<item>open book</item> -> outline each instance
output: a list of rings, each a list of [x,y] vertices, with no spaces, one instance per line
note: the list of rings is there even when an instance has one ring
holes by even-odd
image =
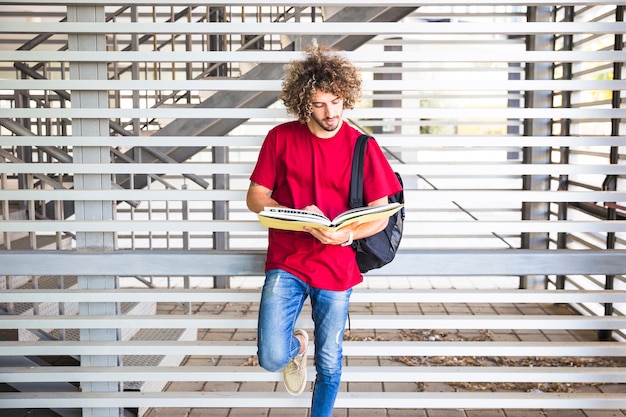
[[[340,214],[332,220],[321,214],[308,211],[288,208],[276,207],[266,207],[258,215],[260,223],[265,227],[285,230],[300,231],[306,226],[335,231],[355,222],[364,223],[390,216],[402,208],[403,204],[397,203],[391,203],[386,205],[374,206],[369,206],[351,209]]]

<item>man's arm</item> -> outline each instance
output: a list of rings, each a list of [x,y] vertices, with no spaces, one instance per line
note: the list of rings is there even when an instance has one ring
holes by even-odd
[[[377,220],[365,223],[359,225],[354,232],[354,239],[360,239],[371,236],[385,229],[387,225],[388,221],[387,217]],[[368,206],[377,206],[384,205],[389,203],[388,197],[383,197],[368,204]]]
[[[272,191],[268,188],[254,182],[251,182],[247,193],[246,201],[248,209],[253,212],[258,213],[264,209],[264,207],[280,207],[281,205],[275,200],[271,197]]]

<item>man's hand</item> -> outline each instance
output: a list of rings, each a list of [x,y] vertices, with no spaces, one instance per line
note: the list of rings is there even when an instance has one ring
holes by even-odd
[[[336,231],[330,231],[323,229],[319,228],[305,227],[304,230],[309,233],[313,236],[319,241],[324,244],[331,245],[340,245],[345,243],[351,240],[351,235],[353,238],[355,229],[358,227],[358,223],[353,223],[349,225]]]
[[[309,205],[301,209],[305,211],[309,211],[315,213],[320,214],[325,216],[325,214],[315,205]]]
[[[322,243],[329,245],[340,245],[350,240],[351,236],[354,232],[354,229],[359,225],[356,223],[334,232],[319,228],[305,227],[304,230],[312,235]],[[324,213],[315,205],[310,205],[303,208],[303,210],[312,212],[324,215]]]

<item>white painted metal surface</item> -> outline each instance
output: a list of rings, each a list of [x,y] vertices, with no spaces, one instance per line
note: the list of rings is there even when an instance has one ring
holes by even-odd
[[[400,392],[377,393],[375,397],[369,392],[339,392],[335,408],[359,408],[430,409],[490,409],[494,408],[517,409],[539,408],[546,409],[626,409],[626,400],[622,394],[596,394],[584,393],[580,394],[558,393],[493,393],[473,392],[469,393],[423,392],[408,393]],[[184,401],[186,407],[215,408],[230,408],[236,405],[240,408],[306,408],[310,406],[311,394],[306,394],[296,397],[287,393],[197,392],[181,392],[141,393],[125,392],[116,394],[104,393],[60,393],[56,395],[48,393],[41,393],[35,396],[11,393],[0,393],[0,405],[6,404],[6,408],[45,407],[105,407],[113,401],[120,407],[170,407],[178,401]]]
[[[342,6],[357,9],[420,7],[406,22],[304,21],[297,22],[242,21],[212,22],[189,19],[169,23],[160,11],[155,19],[138,19],[125,12],[98,22],[60,22],[56,15],[42,16],[42,21],[1,21],[0,35],[19,46],[0,51],[0,62],[12,77],[22,64],[33,70],[44,64],[49,79],[38,79],[38,73],[0,80],[0,89],[13,105],[0,107],[0,144],[13,158],[0,157],[0,233],[5,243],[22,236],[32,248],[41,236],[59,238],[65,231],[81,235],[80,250],[0,251],[0,276],[8,288],[14,276],[27,281],[38,274],[81,275],[84,283],[112,282],[121,277],[136,276],[149,283],[152,277],[260,276],[263,272],[265,232],[243,205],[248,174],[268,126],[288,118],[283,108],[273,103],[243,107],[197,107],[214,93],[276,95],[282,86],[279,74],[247,76],[255,64],[276,68],[303,55],[299,51],[279,50],[286,38],[300,46],[310,38],[374,36],[365,47],[342,52],[364,69],[364,103],[345,115],[362,128],[380,130],[375,136],[406,183],[407,228],[403,249],[394,263],[371,274],[393,281],[419,278],[539,276],[550,290],[356,290],[352,303],[368,303],[373,310],[389,303],[401,309],[431,303],[485,304],[564,303],[579,307],[582,315],[506,314],[351,314],[352,329],[377,331],[430,329],[503,331],[624,330],[626,256],[623,244],[626,220],[582,216],[574,209],[567,218],[556,218],[558,204],[614,205],[622,215],[626,192],[620,182],[626,171],[620,156],[625,142],[623,97],[626,81],[612,76],[614,69],[625,62],[623,50],[613,50],[612,40],[625,32],[625,23],[616,21],[618,1],[572,0],[555,4],[544,0],[462,0],[320,2],[318,17]],[[0,291],[3,305],[53,303],[59,311],[46,316],[2,316],[0,329],[81,329],[97,336],[101,330],[203,328],[255,334],[255,314],[121,315],[101,311],[99,302],[112,307],[126,302],[184,303],[258,303],[259,291],[199,289],[38,289]],[[173,407],[180,405],[208,408],[309,407],[310,395],[294,398],[279,392],[122,392],[40,393],[0,393],[0,408],[52,408]],[[388,356],[484,356],[574,358],[626,358],[625,342],[539,341],[346,341],[346,359]],[[341,392],[337,408],[552,408],[625,409],[624,394]],[[83,387],[130,381],[278,382],[281,377],[252,367],[216,366],[0,367],[0,383],[80,382]],[[575,368],[350,366],[344,371],[344,382],[507,382],[626,383],[624,367]],[[109,357],[164,355],[184,355],[246,359],[256,354],[255,341],[181,340],[68,340],[58,341],[0,341],[0,357],[7,359],[15,355]],[[139,6],[144,13],[154,5],[181,10],[186,6],[307,7],[311,3],[262,1],[215,2],[112,0],[103,5],[97,0],[0,0],[1,7],[82,8]],[[235,36],[265,34],[267,50],[206,50],[210,34]],[[185,162],[166,163],[136,149],[137,164],[119,157],[133,147],[185,152],[185,148],[207,148]],[[228,134],[182,131],[184,127],[209,118],[224,123],[240,119],[249,121]],[[576,4],[574,21],[526,21],[526,6],[559,11]],[[577,47],[526,51],[523,36],[543,39],[558,32],[560,41],[573,34]],[[35,221],[39,201],[60,207],[80,206],[79,220],[58,217]],[[93,36],[107,37],[107,47],[63,49],[68,34],[85,42]],[[519,241],[528,234],[545,236],[547,251],[522,249]],[[155,179],[139,189],[111,187],[111,179],[137,181],[144,173]],[[227,232],[233,247],[225,253],[211,251],[213,234]],[[110,135],[77,130],[90,122],[115,125]],[[55,35],[51,43],[37,48],[19,48],[40,33]],[[521,208],[530,203],[547,204],[545,219],[533,212],[522,220]],[[99,218],[116,201],[138,201],[137,208],[121,204],[116,219]],[[90,314],[63,315],[61,304],[83,302]],[[17,148],[39,146],[38,162],[17,158]],[[230,203],[229,218],[212,218],[212,203]],[[551,79],[529,79],[532,67],[553,69]],[[173,247],[190,235],[202,235],[194,249]],[[19,202],[28,209],[20,219],[8,212],[9,202]],[[114,248],[98,239],[113,235],[132,244]],[[206,75],[223,64],[232,67],[232,77]],[[74,174],[82,186],[55,180],[57,174]],[[154,133],[178,122],[184,125],[166,137]],[[539,178],[548,185],[522,188],[522,180]],[[184,174],[200,176],[210,189],[191,184]],[[567,235],[572,250],[554,247],[561,234]],[[229,161],[213,159],[220,147],[230,148]],[[566,290],[553,290],[553,281],[567,275]],[[232,180],[222,190],[213,183],[220,174]],[[617,247],[605,251],[606,237],[616,233]],[[445,242],[433,250],[423,250],[431,238]],[[137,36],[164,34],[140,46]],[[450,5],[477,7],[480,12],[455,11]],[[564,190],[559,184],[565,175],[576,185]],[[180,98],[158,101],[186,90],[188,101]],[[14,186],[44,181],[40,188]],[[110,163],[109,147],[113,147],[117,163]],[[536,97],[553,96],[549,106]],[[300,325],[311,328],[312,322],[305,316]],[[610,305],[617,308],[605,318],[605,307]],[[615,289],[607,289],[610,276],[615,278]],[[572,64],[570,79],[561,74]],[[20,121],[21,130],[8,122]]]

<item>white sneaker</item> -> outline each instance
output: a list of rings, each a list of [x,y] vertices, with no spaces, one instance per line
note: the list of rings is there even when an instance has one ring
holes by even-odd
[[[293,335],[301,335],[304,339],[304,352],[293,358],[283,369],[284,384],[288,392],[293,395],[300,395],[304,390],[307,380],[306,361],[307,363],[307,350],[309,338],[307,332],[301,329],[296,329]]]

